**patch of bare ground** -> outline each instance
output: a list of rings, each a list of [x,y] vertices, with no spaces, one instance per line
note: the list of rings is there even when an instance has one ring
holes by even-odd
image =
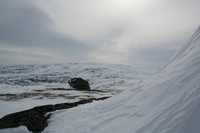
[[[94,98],[98,96],[112,96],[117,94],[121,92],[121,90],[113,90],[109,89],[99,90],[81,91],[76,90],[72,89],[58,88],[46,88],[48,89],[40,90],[34,90],[34,92],[27,92],[15,94],[0,94],[0,100],[3,101],[16,101],[27,98],[42,99],[46,98],[49,99],[63,98],[64,99],[76,99],[74,98],[81,99],[90,98]],[[76,92],[73,95],[69,93],[72,91]],[[58,93],[53,93],[57,91],[63,91]]]
[[[27,93],[13,94],[0,94],[0,100],[5,101],[15,101],[27,98],[34,98],[35,96],[35,99],[41,99],[45,98],[52,99],[60,98],[71,99],[77,98],[79,96],[71,96],[68,94],[61,94],[45,93],[29,93],[25,92]]]

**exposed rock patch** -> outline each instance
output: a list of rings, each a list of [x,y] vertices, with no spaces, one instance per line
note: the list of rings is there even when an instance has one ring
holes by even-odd
[[[90,90],[89,82],[81,78],[73,78],[68,81],[68,82],[70,86],[78,90]]]

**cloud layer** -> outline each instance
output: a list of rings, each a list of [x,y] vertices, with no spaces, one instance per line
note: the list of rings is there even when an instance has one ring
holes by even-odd
[[[150,1],[144,0],[78,0],[61,0],[57,1],[47,0],[36,1],[30,0],[20,0],[16,1],[8,0],[2,0],[0,3],[0,62],[1,64],[12,63],[31,63],[67,62],[71,61],[80,62],[80,61],[87,62],[91,61],[94,62],[119,63],[129,64],[136,63],[146,64],[150,67],[158,68],[164,65],[174,53],[187,39],[198,26],[200,22],[199,14],[200,10],[200,4],[199,0],[193,0],[189,1],[183,0],[154,0]]]
[[[39,54],[40,55],[47,56],[51,57],[52,61],[51,62],[58,60],[63,61],[73,58],[78,58],[78,54],[73,51],[77,52],[83,57],[89,48],[83,43],[57,30],[53,19],[43,10],[38,7],[37,4],[31,1],[22,0],[16,1],[9,0],[1,1],[0,8],[0,37],[1,53],[2,55],[2,50],[7,51],[12,55],[11,53],[13,50],[13,58],[20,61],[20,60],[15,58],[17,53],[21,55],[28,56],[25,54],[29,54],[37,58]],[[49,62],[44,60],[43,62]],[[27,58],[27,62],[28,60],[30,58]],[[40,58],[37,59],[41,60]],[[23,64],[23,59],[22,62]]]

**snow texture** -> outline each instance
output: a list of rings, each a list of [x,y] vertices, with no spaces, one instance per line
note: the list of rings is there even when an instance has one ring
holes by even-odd
[[[199,133],[200,129],[199,122],[200,124],[200,50],[200,28],[198,28],[194,34],[189,40],[177,53],[163,69],[154,75],[147,78],[138,86],[130,86],[133,84],[126,83],[127,85],[125,91],[109,99],[102,101],[94,102],[90,104],[82,105],[72,109],[55,111],[49,121],[49,126],[42,133],[108,133],[112,132],[115,133]],[[18,128],[0,130],[3,133],[17,133],[28,132],[23,126]],[[127,80],[127,75],[124,75],[125,80]],[[113,85],[118,87],[118,84]]]

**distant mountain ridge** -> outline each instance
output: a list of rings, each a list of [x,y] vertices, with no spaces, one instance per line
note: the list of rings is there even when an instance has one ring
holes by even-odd
[[[80,77],[90,81],[89,82],[92,86],[93,89],[108,89],[118,84],[124,84],[124,82],[129,81],[139,81],[143,79],[148,75],[151,74],[143,71],[137,70],[133,67],[124,65],[109,64],[97,63],[67,63],[65,64],[56,64],[34,65],[9,65],[11,66],[0,65],[0,88],[4,88],[6,86],[14,86],[12,87],[21,86],[40,86],[44,88],[51,87],[60,87],[67,86],[68,84],[68,80],[75,77]]]

